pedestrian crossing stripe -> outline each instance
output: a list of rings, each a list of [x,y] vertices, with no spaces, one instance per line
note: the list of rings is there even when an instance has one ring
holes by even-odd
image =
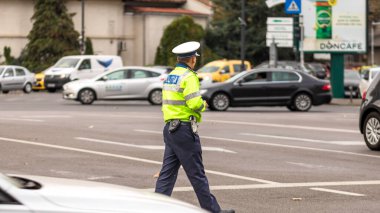
[[[289,11],[296,12],[300,11],[300,10],[298,6],[294,0],[290,3],[290,4],[287,10]]]

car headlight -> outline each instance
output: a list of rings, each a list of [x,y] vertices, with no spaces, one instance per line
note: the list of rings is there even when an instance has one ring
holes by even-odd
[[[208,76],[206,76],[202,78],[206,81],[210,80],[210,77]]]
[[[60,78],[63,78],[61,79],[65,78],[69,78],[70,74],[64,74],[60,75]]]
[[[200,91],[201,96],[202,95],[206,93],[208,90],[207,89],[203,89],[201,90]]]

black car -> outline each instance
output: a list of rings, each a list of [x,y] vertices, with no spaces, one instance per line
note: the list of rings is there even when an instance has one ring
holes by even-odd
[[[357,72],[359,71],[351,70],[345,70],[344,73],[344,91],[345,97],[348,97],[359,98],[360,94],[359,86],[361,79],[360,74]]]
[[[380,150],[380,91],[380,75],[377,75],[370,85],[366,92],[363,93],[362,99],[362,103],[360,109],[359,126],[360,130],[364,137],[365,142],[369,149],[374,150]]]
[[[316,78],[301,71],[289,70],[270,68],[262,68],[243,72],[222,83],[215,84],[201,88],[202,97],[208,102],[210,110],[221,111],[225,111],[228,107],[249,106],[285,106],[292,111],[308,111],[312,105],[319,105],[331,102],[332,96],[330,83]]]

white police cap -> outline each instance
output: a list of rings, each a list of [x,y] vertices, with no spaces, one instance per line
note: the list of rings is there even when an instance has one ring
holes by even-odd
[[[200,43],[195,41],[189,41],[191,42],[186,42],[179,45],[174,48],[173,48],[172,52],[178,56],[178,57],[183,58],[191,57],[195,55],[195,56],[199,56],[199,54],[195,51],[199,49],[200,45]]]

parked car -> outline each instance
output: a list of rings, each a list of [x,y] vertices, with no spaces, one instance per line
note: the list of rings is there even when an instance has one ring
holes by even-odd
[[[207,64],[202,67],[197,71],[197,75],[202,85],[205,85],[217,82],[221,82],[225,81],[238,73],[242,71],[241,68],[241,61],[239,60],[229,60],[223,59],[225,60],[219,60],[213,61]],[[249,70],[251,69],[251,65],[249,61],[244,62],[245,66],[245,70]]]
[[[162,90],[163,82],[166,78],[167,75],[165,71],[161,69],[150,68],[146,67],[124,67],[115,70],[109,71],[99,75],[92,79],[86,80],[81,80],[70,82],[64,85],[63,98],[80,101],[83,104],[91,104],[96,100],[148,100],[153,105],[158,105],[162,104]]]
[[[49,92],[54,92],[58,89],[61,89],[64,84],[71,81],[76,80],[89,79],[94,77],[97,75],[109,70],[122,67],[123,66],[121,58],[119,56],[95,55],[81,55],[77,56],[67,56],[62,58],[54,65],[45,72],[44,84]]]
[[[362,99],[362,103],[360,108],[359,127],[361,133],[363,134],[365,142],[369,149],[374,150],[380,150],[380,100],[380,75],[376,75],[372,82],[368,88],[369,89],[363,92]]]
[[[355,70],[344,70],[344,89],[345,97],[349,97],[358,98],[360,97],[360,91],[359,86],[361,79],[360,74]]]
[[[329,103],[332,98],[331,91],[331,86],[329,82],[318,79],[301,71],[279,69],[273,68],[261,68],[243,72],[224,82],[206,87],[202,87],[201,92],[202,97],[207,101],[211,110],[222,111],[227,110],[228,107],[249,106],[285,106],[292,111],[308,111],[312,105],[319,105]]]
[[[363,94],[367,89],[372,81],[380,71],[380,67],[374,67],[376,68],[363,69],[361,72],[361,80],[359,86],[361,97]]]
[[[32,73],[27,69],[23,67],[19,66],[12,66],[6,65],[4,66],[0,66],[0,89],[3,93],[7,93],[12,90],[22,90],[26,93],[30,93],[32,90],[32,85],[34,84],[35,80],[34,74]]]
[[[320,79],[325,79],[327,77],[327,73],[325,68],[323,64],[314,62],[312,63],[306,63],[305,66],[307,68],[311,71],[311,74]]]
[[[207,212],[191,205],[172,198],[155,193],[151,193],[127,187],[103,183],[68,179],[36,176],[18,175],[13,175],[9,176],[0,174],[0,212],[8,213],[12,212],[23,213],[99,213],[109,212],[128,213],[149,213],[153,212],[158,213],[205,213]]]

